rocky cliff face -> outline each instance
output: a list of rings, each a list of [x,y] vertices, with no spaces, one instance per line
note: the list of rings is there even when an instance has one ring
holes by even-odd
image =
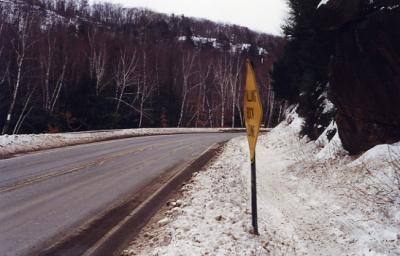
[[[325,5],[321,5],[318,10],[319,18],[324,29],[336,30],[338,36],[337,38],[335,52],[332,58],[330,80],[330,97],[337,109],[336,119],[339,135],[346,150],[353,154],[366,150],[378,144],[395,142],[400,140],[400,4],[398,0],[394,1],[330,0]]]

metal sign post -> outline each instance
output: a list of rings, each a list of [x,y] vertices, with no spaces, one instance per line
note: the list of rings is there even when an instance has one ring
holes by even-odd
[[[255,150],[258,136],[262,119],[262,114],[263,112],[259,93],[253,68],[250,61],[248,59],[246,62],[246,81],[244,95],[244,111],[245,123],[249,145],[250,152],[251,170],[251,188],[252,218],[252,222],[254,234],[258,235],[257,210],[256,178],[256,169]]]
[[[257,213],[257,202],[256,183],[256,165],[255,156],[253,160],[251,163],[251,190],[252,196],[251,200],[252,204],[252,224],[254,232],[254,234],[258,235],[259,234],[258,230]]]

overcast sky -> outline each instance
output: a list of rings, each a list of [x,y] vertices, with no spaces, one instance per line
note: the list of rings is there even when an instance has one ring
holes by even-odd
[[[214,21],[225,22],[245,26],[258,31],[269,33],[277,35],[281,34],[281,26],[287,15],[287,9],[286,0],[236,0],[108,0],[106,2],[119,3],[127,7],[146,7],[156,11],[165,13],[184,14],[184,15],[209,19]],[[94,2],[99,2],[98,0]]]

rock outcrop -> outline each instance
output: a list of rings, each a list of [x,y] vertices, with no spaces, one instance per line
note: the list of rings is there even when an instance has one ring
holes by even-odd
[[[330,91],[329,96],[337,109],[336,119],[339,135],[346,150],[353,154],[366,150],[378,144],[396,142],[400,140],[400,6],[398,1],[381,1],[380,6],[370,1],[363,1],[331,0],[326,4],[321,6],[318,11],[322,26],[326,29],[335,29],[337,34],[335,53],[332,57],[330,79]]]

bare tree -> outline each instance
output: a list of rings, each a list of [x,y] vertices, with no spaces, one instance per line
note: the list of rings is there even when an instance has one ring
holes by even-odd
[[[31,111],[33,107],[31,105],[28,110],[28,107],[31,101],[32,96],[34,93],[35,89],[31,89],[30,92],[26,97],[23,104],[23,108],[15,125],[12,133],[14,134],[18,133],[24,121]]]
[[[266,98],[267,99],[266,102],[267,107],[266,111],[267,115],[265,122],[266,122],[265,127],[270,127],[272,123],[272,119],[274,111],[275,105],[275,97],[272,86],[271,86],[269,81],[267,81],[266,88],[267,93]]]
[[[8,109],[5,123],[3,127],[2,134],[7,134],[14,112],[14,110],[18,96],[23,77],[23,65],[26,59],[26,55],[28,51],[35,43],[30,37],[31,18],[28,14],[19,18],[19,28],[17,42],[14,42],[14,46],[16,57],[16,77],[15,82],[11,82],[11,79],[9,79],[12,84],[12,94],[11,101],[10,105]],[[10,74],[7,75],[10,77]]]
[[[243,108],[242,110],[243,106],[244,86],[244,79],[243,75],[240,75],[239,78],[238,82],[238,86],[236,98],[236,109],[239,115],[240,123],[242,128],[244,126],[243,113],[242,114]],[[243,60],[240,61],[242,61],[241,65],[243,65]]]
[[[147,66],[147,54],[145,50],[143,50],[143,65],[142,82],[137,85],[138,90],[137,91],[137,95],[139,99],[139,122],[138,126],[139,128],[142,126],[143,116],[145,116],[144,106],[147,100],[149,99],[157,85],[157,77],[152,78],[148,76],[147,71],[148,67]]]
[[[120,54],[118,64],[116,68],[114,78],[116,86],[115,91],[115,98],[117,102],[115,113],[118,113],[123,97],[127,88],[133,86],[136,80],[136,70],[138,63],[138,59],[136,55],[136,51],[129,53],[126,48],[122,50],[120,50]]]
[[[89,57],[90,73],[90,77],[95,80],[95,93],[98,97],[101,93],[109,83],[105,81],[105,74],[107,61],[108,61],[106,48],[105,44],[100,44],[99,47],[96,36],[96,32],[88,32],[88,39],[90,51]]]
[[[220,97],[220,109],[221,113],[220,120],[220,126],[223,127],[225,126],[225,109],[227,101],[228,91],[230,84],[231,80],[232,62],[229,56],[225,55],[223,57],[219,59],[216,66],[215,75],[218,91],[218,93]]]
[[[53,113],[56,104],[59,98],[60,93],[63,86],[66,71],[67,63],[67,57],[64,58],[61,69],[58,75],[54,73],[56,73],[55,63],[55,52],[57,41],[55,38],[53,39],[50,38],[50,34],[48,31],[47,38],[47,44],[45,44],[45,50],[41,55],[41,59],[40,64],[41,68],[44,72],[43,77],[42,87],[43,107],[48,113]],[[56,76],[55,80],[51,79]]]
[[[212,113],[213,109],[212,108],[208,97],[206,95],[206,101],[207,111],[208,109],[207,114],[207,116],[210,128],[213,128],[213,117]]]
[[[194,118],[196,119],[195,123],[195,127],[198,127],[202,113],[205,113],[206,104],[207,90],[207,82],[211,76],[212,72],[212,65],[209,65],[209,63],[200,61],[198,63],[198,81],[199,79],[196,101],[195,112],[193,116],[193,120]]]
[[[231,115],[232,128],[234,128],[235,124],[235,110],[237,106],[238,106],[240,101],[238,98],[238,87],[240,86],[239,81],[240,83],[240,76],[243,64],[240,54],[238,54],[235,63],[230,64],[231,70],[231,74],[229,75],[230,79],[229,79],[231,98],[232,102],[231,103],[231,107],[232,117]],[[230,58],[230,62],[234,62],[233,58]],[[240,108],[239,106],[239,112],[241,116]]]
[[[192,87],[191,79],[192,77],[195,73],[194,68],[196,59],[198,54],[197,52],[188,51],[182,55],[182,88],[180,114],[179,116],[178,127],[181,127],[183,120],[186,103],[189,92],[195,87],[193,85]]]
[[[275,107],[275,97],[272,91],[267,99],[268,101],[268,103],[267,103],[269,107],[267,108],[268,114],[268,118],[267,122],[266,127],[271,127],[272,123],[273,120],[272,120]],[[279,123],[279,120],[278,121]]]

